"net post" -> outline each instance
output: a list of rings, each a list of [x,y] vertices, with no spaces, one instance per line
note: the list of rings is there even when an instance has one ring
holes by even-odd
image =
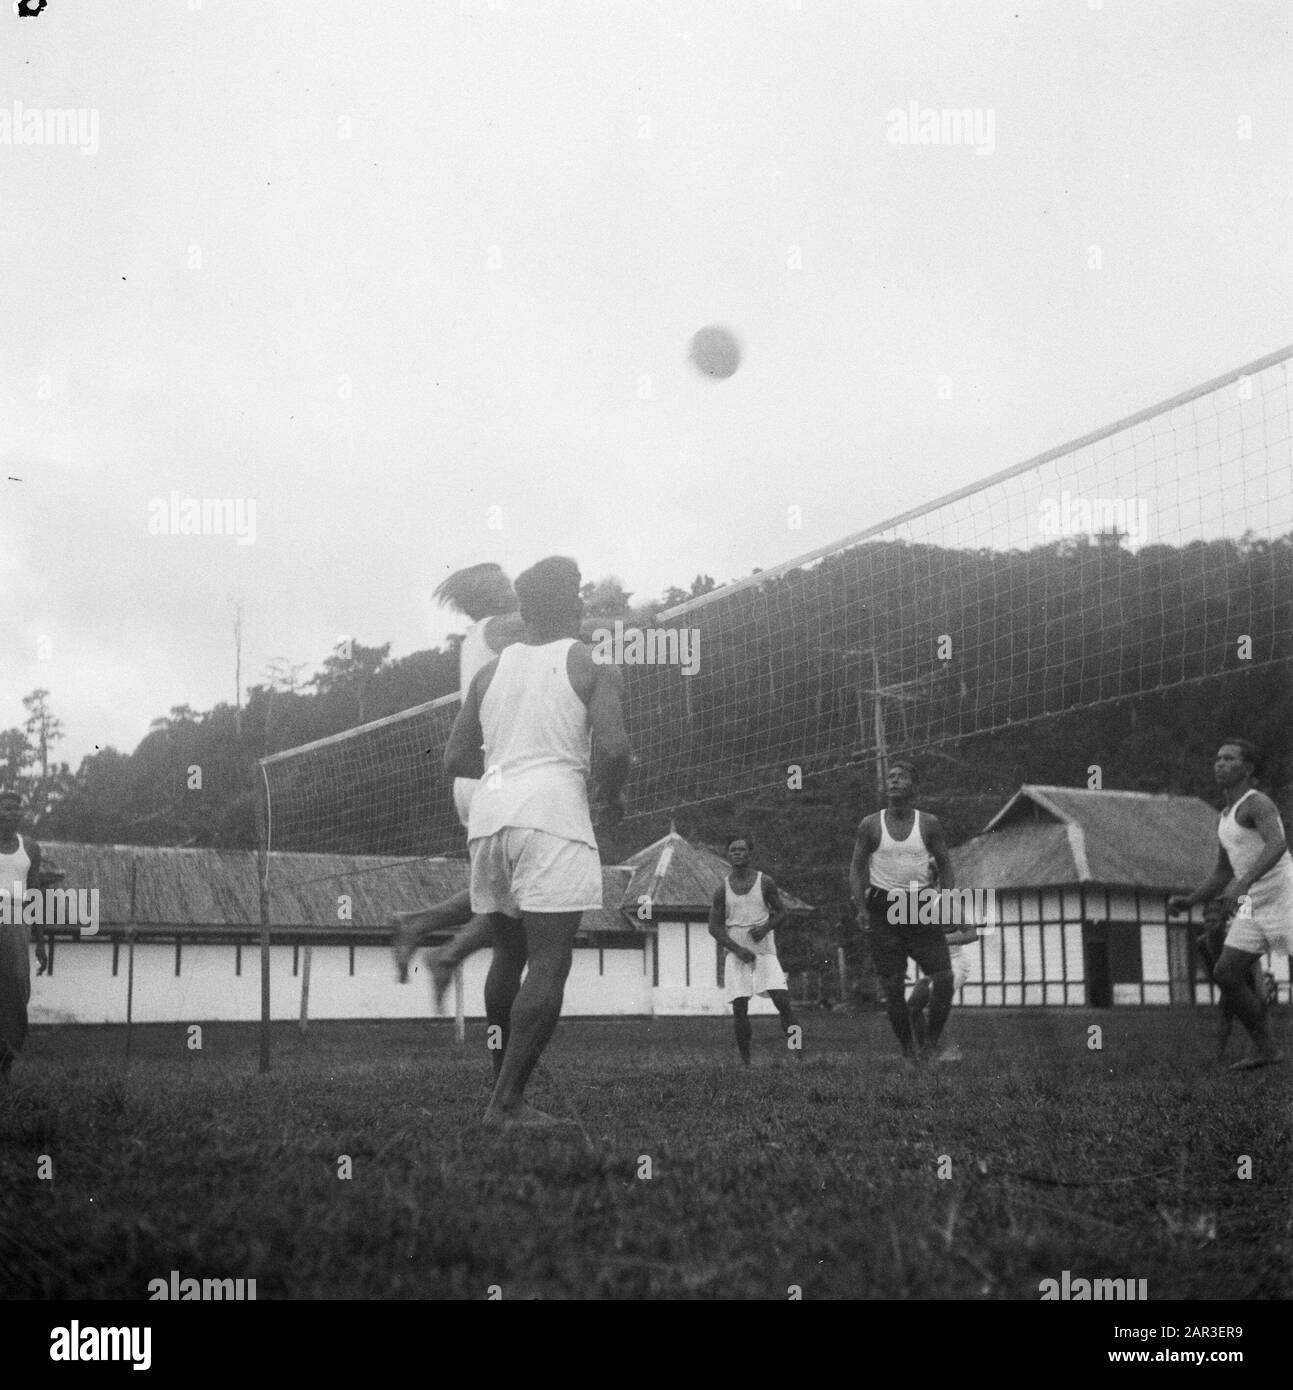
[[[137,884],[138,862],[137,858],[132,861],[130,913],[130,919],[127,929],[128,947],[126,1021],[125,1058],[128,1066],[131,1059],[133,1035],[133,1008],[134,966],[137,912]]]
[[[270,1012],[270,919],[268,874],[270,834],[268,778],[261,766],[262,788],[257,797],[258,865],[258,887],[261,965],[261,1011],[259,1053],[259,1071],[263,1074],[269,1072],[271,1061]]]
[[[460,1055],[465,1049],[465,1027],[463,966],[461,963],[455,968],[454,977],[455,1017],[454,1026],[455,1046]]]
[[[306,1032],[308,1028],[308,1016],[310,981],[312,958],[312,947],[308,944],[304,947],[302,967],[302,981],[300,1003],[299,1027],[301,1032]]]

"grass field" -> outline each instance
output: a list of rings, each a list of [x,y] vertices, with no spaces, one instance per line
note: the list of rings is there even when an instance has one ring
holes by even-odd
[[[882,1016],[805,1015],[806,1055],[790,1059],[771,1020],[755,1020],[755,1067],[738,1070],[726,1019],[562,1023],[532,1094],[537,1104],[580,1121],[553,1132],[501,1135],[475,1127],[489,1087],[482,1025],[470,1026],[466,1058],[455,1057],[445,1024],[328,1022],[277,1030],[274,1071],[258,1076],[252,1026],[207,1024],[197,1052],[181,1026],[138,1027],[127,1073],[121,1028],[37,1028],[0,1108],[0,1296],[143,1299],[155,1277],[256,1278],[258,1298],[468,1298],[659,1298],[831,1298],[1036,1299],[1044,1277],[1147,1278],[1149,1298],[1281,1298],[1293,1293],[1288,1067],[1230,1076],[1212,1062],[1214,1015],[1204,1011],[960,1012],[952,1021],[966,1061],[913,1074],[903,1068]],[[1089,1025],[1103,1028],[1102,1049],[1088,1048]],[[53,1180],[37,1176],[41,1154],[52,1160]],[[338,1177],[340,1156],[349,1155],[353,1176]]]

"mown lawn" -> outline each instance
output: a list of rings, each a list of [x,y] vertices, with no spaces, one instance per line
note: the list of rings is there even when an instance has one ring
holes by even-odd
[[[1035,1299],[1044,1277],[1147,1278],[1149,1298],[1282,1298],[1293,1294],[1289,1067],[1232,1076],[1212,1062],[1213,1015],[1204,1011],[960,1012],[953,1018],[965,1062],[914,1074],[903,1068],[882,1016],[805,1015],[806,1055],[792,1060],[771,1020],[756,1019],[756,1066],[738,1070],[725,1019],[563,1023],[532,1093],[537,1104],[578,1121],[553,1132],[501,1135],[477,1128],[490,1078],[481,1025],[470,1026],[467,1057],[456,1057],[446,1025],[330,1023],[276,1030],[274,1071],[258,1075],[253,1027],[207,1024],[197,1052],[181,1026],[137,1028],[128,1072],[121,1028],[37,1028],[0,1108],[0,1296],[47,1298],[143,1298],[155,1277],[255,1278],[258,1298],[776,1298]],[[1102,1049],[1088,1047],[1089,1025],[1103,1028]],[[45,1154],[54,1176],[37,1176]]]

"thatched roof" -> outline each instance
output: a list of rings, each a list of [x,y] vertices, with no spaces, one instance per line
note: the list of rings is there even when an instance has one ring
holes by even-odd
[[[1217,811],[1197,798],[1122,791],[1099,791],[1067,787],[1024,785],[990,821],[982,834],[950,851],[959,886],[1004,889],[1091,885],[1176,892],[1193,889],[1214,865],[1217,852]]]
[[[62,889],[98,888],[100,925],[217,932],[238,927],[260,930],[258,862],[255,851],[45,842],[42,847],[46,872],[60,871]],[[270,917],[273,927],[357,934],[385,932],[392,912],[423,909],[468,887],[468,864],[462,859],[275,853],[270,860]],[[704,914],[730,868],[720,856],[688,842],[671,828],[670,833],[633,856],[625,866],[602,866],[604,908],[583,915],[582,935],[633,935],[649,925],[636,917],[640,896],[649,893],[654,908]],[[811,912],[811,908],[782,888],[782,900],[791,912]],[[349,919],[338,918],[339,897],[349,897]]]
[[[41,844],[46,865],[63,872],[60,888],[98,888],[100,925],[129,925],[173,928],[260,928],[258,860],[255,851],[83,844],[48,842]],[[343,933],[384,932],[392,912],[425,908],[468,887],[468,866],[465,860],[315,854],[276,853],[270,858],[270,921],[275,927],[333,929]],[[602,933],[632,934],[637,928],[617,910],[630,878],[629,869],[603,868],[603,896],[606,906],[599,912],[585,914],[581,930],[585,936]],[[338,898],[344,894],[350,898],[350,920],[338,919]]]
[[[624,903],[625,911],[634,911],[642,895],[649,896],[654,910],[663,908],[707,913],[715,892],[730,873],[730,866],[724,859],[706,848],[691,844],[671,827],[667,834],[629,858],[626,865],[633,871]],[[792,912],[811,912],[812,908],[779,886],[782,902]]]

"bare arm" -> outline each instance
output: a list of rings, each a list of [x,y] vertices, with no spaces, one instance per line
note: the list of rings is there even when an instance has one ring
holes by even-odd
[[[772,932],[785,926],[790,920],[790,914],[785,907],[775,883],[768,875],[764,874],[762,879],[763,897],[770,914],[769,921],[762,926],[753,928],[750,933],[753,940],[760,941]]]
[[[857,835],[849,871],[850,894],[857,912],[862,913],[865,906],[865,895],[869,882],[869,865],[871,856],[876,846],[874,842],[874,834],[870,816],[859,824]]]
[[[577,641],[569,649],[567,671],[573,688],[588,708],[593,757],[593,781],[597,799],[604,804],[604,815],[598,819],[615,821],[623,816],[622,792],[631,764],[631,753],[622,713],[623,678],[618,668],[604,663],[595,662],[589,649]]]
[[[1217,865],[1208,879],[1191,893],[1187,895],[1174,895],[1168,899],[1168,912],[1173,915],[1188,910],[1197,904],[1216,898],[1233,878],[1233,871],[1224,848],[1219,848]]]
[[[24,836],[23,843],[30,860],[26,886],[30,890],[40,889],[40,869],[42,861],[42,852],[38,843]],[[35,950],[38,967],[38,974],[43,974],[48,966],[48,959],[43,921],[44,913],[39,913],[34,932]]]
[[[935,864],[940,889],[951,889],[955,887],[955,875],[941,822],[935,817],[922,812],[924,820],[925,843]],[[959,930],[945,934],[945,939],[948,947],[967,944],[978,939],[977,925],[967,921]]]
[[[955,877],[945,836],[941,823],[936,817],[923,813],[926,846],[935,864],[938,874],[939,887],[945,889],[955,888]]]
[[[444,753],[444,768],[447,776],[479,779],[484,776],[483,749],[483,733],[480,721],[480,701],[495,666],[493,662],[474,677],[449,736]]]
[[[754,953],[736,944],[729,935],[726,922],[726,895],[724,886],[720,886],[716,891],[711,902],[708,927],[710,935],[724,948],[748,963],[755,959]]]
[[[1274,867],[1283,856],[1288,847],[1283,834],[1278,813],[1273,802],[1263,794],[1251,798],[1247,809],[1251,808],[1252,822],[1251,828],[1255,829],[1261,834],[1264,844],[1263,850],[1248,872],[1228,886],[1225,896],[1237,898],[1248,893],[1256,882]]]
[[[631,763],[631,751],[623,720],[622,703],[623,683],[621,673],[614,666],[599,666],[588,708],[591,728],[596,786],[602,802],[619,804]]]

